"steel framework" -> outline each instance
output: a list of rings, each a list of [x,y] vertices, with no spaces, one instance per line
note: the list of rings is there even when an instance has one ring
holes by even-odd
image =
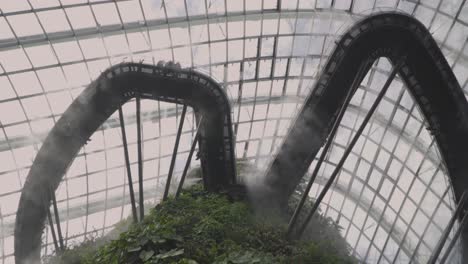
[[[72,30],[64,35],[58,34],[48,34],[48,37],[27,38],[15,37],[16,40],[6,43],[2,43],[2,49],[10,49],[16,47],[20,47],[21,49],[41,44],[49,44],[52,48],[52,43],[69,40],[80,40],[86,38],[113,34],[117,34],[122,31],[126,34],[143,30],[159,28],[166,28],[165,22],[166,23],[171,25],[166,27],[170,30],[171,28],[178,27],[179,22],[183,23],[187,22],[189,26],[197,24],[203,24],[206,19],[213,21],[221,19],[225,16],[221,15],[212,15],[196,17],[191,17],[187,16],[186,20],[179,18],[174,19],[167,16],[166,13],[166,19],[159,21],[155,21],[145,20],[145,24],[132,23],[119,25],[115,27],[99,28],[101,29],[92,31],[82,30]],[[243,65],[247,62],[258,60],[256,63],[257,65],[257,72],[255,75],[254,81],[270,80],[293,79],[298,77],[288,75],[289,70],[293,60],[299,58],[299,56],[284,56],[286,57],[277,56],[275,51],[271,57],[260,54],[260,43],[257,57],[253,60],[252,59],[236,61],[236,60],[229,62],[236,63]],[[297,10],[293,11],[282,11],[281,13],[274,11],[249,11],[245,10],[236,14],[232,14],[231,18],[222,22],[227,24],[230,21],[240,21],[245,24],[248,19],[264,19],[272,16],[274,19],[281,20],[289,15],[297,19],[296,13],[301,13]],[[277,62],[273,60],[271,75],[268,77],[260,77],[258,73],[258,68],[260,64],[259,59],[273,59],[275,58],[287,60],[288,69],[284,78],[274,77],[274,69]],[[414,10],[426,8],[448,16],[441,9],[440,3],[436,8],[418,2]],[[256,104],[262,100],[256,97],[252,102],[243,98],[241,99],[241,94],[239,94],[239,99],[235,102],[241,105]],[[458,17],[461,11],[465,1],[464,0],[457,12],[456,17],[450,27],[453,28],[455,23],[464,23]],[[62,66],[73,65],[75,62],[69,63],[59,63],[58,65],[39,67],[35,67],[34,69],[39,70],[46,69],[57,66],[62,67]],[[228,82],[225,79],[225,84],[239,85],[239,90],[242,90],[243,85],[252,81]],[[278,42],[278,36],[274,34],[269,35],[262,32],[262,36],[275,38],[274,45],[276,51]],[[217,40],[209,39],[208,41],[199,43],[200,44],[210,45],[214,43],[223,43],[223,40]],[[463,53],[459,52],[454,63],[465,60]],[[3,70],[2,76],[8,76],[8,74],[19,73],[29,70],[24,70],[9,72]],[[211,57],[209,65],[220,66],[226,65],[224,63],[212,62]],[[243,36],[237,39],[232,40],[256,39],[256,36],[252,37]],[[243,140],[239,143],[246,143],[244,154],[246,151],[247,153],[249,140]],[[446,37],[440,45],[446,48],[448,47],[447,39]],[[274,103],[274,98],[270,99],[266,99],[265,102],[268,102],[268,106]],[[174,57],[174,48],[180,47],[176,45],[171,45],[172,55]],[[282,36],[297,36],[301,33],[288,34],[283,34]],[[278,141],[280,138],[275,131],[275,136],[272,141]],[[346,12],[351,12],[354,5],[354,1],[351,1],[350,9]],[[311,10],[303,13],[311,14],[315,14],[316,10]],[[9,14],[3,14],[7,17],[17,15],[17,13],[13,13]],[[313,35],[326,37],[329,34],[315,34]],[[20,99],[27,99],[27,98],[35,95],[29,96],[19,96]],[[324,13],[326,17],[328,10],[321,10],[320,14]],[[11,148],[10,143],[7,138],[8,147],[5,143],[5,148]],[[322,58],[321,54],[315,57],[311,55],[309,58]],[[33,144],[37,141],[29,141],[25,144]],[[106,59],[108,57],[103,57],[90,60]],[[436,23],[432,20],[430,24],[431,26]],[[135,54],[143,53],[147,51],[136,52]],[[237,115],[237,119],[239,119],[240,109]],[[399,6],[400,1],[397,2],[396,6]],[[284,89],[286,89],[286,81],[285,83]],[[278,123],[282,119],[277,119]],[[393,129],[390,125],[388,129]],[[402,140],[407,140],[404,136]],[[58,7],[55,9],[59,9],[63,7]],[[311,78],[309,76],[303,79]],[[275,130],[278,131],[278,125]],[[43,10],[35,10],[39,12]],[[395,131],[399,131],[397,127]],[[463,85],[466,86],[466,81]],[[85,60],[80,62],[87,62]],[[2,219],[2,226],[3,224],[3,217]],[[87,4],[83,4],[85,7]],[[166,8],[164,5],[164,11]]]
[[[468,106],[456,78],[431,35],[419,21],[409,16],[396,13],[383,13],[371,16],[358,23],[345,33],[330,56],[314,89],[307,99],[294,123],[291,127],[282,146],[267,171],[265,185],[267,199],[284,206],[310,165],[332,128],[348,92],[356,78],[362,78],[358,73],[364,68],[366,72],[371,66],[368,60],[374,60],[380,57],[387,57],[394,62],[401,61],[404,66],[396,68],[422,110],[429,124],[429,129],[434,136],[442,153],[457,200],[461,199],[462,195],[468,188],[468,165],[465,158],[468,154]],[[331,178],[332,182],[345,160],[341,159]],[[464,247],[468,249],[468,228],[463,233]],[[370,118],[368,114],[356,135],[363,130]],[[326,189],[318,198],[318,204],[326,193]],[[349,153],[350,149],[346,149],[344,157]]]
[[[15,255],[17,263],[27,263],[40,258],[41,235],[50,201],[54,201],[49,191],[55,191],[69,166],[80,149],[94,132],[114,111],[131,98],[137,97],[137,123],[139,127],[139,98],[147,98],[192,106],[198,118],[204,117],[201,124],[199,138],[204,185],[208,190],[217,191],[235,183],[235,163],[230,108],[224,91],[211,78],[189,70],[183,70],[170,62],[165,65],[161,62],[156,66],[132,63],[120,64],[107,70],[82,93],[66,111],[47,137],[35,160],[23,189],[15,225]],[[140,220],[143,216],[143,183],[141,154],[138,154]],[[139,153],[141,153],[141,135],[140,130],[137,126]]]

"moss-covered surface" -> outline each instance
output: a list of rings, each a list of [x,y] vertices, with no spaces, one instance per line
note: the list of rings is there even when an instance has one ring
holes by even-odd
[[[128,230],[116,236],[116,233],[128,226],[129,220],[122,222],[116,230],[104,237],[88,240],[81,244],[65,251],[59,256],[48,258],[45,262],[52,264],[65,263],[69,264],[78,263],[176,263],[180,264],[209,263],[351,263],[357,262],[349,255],[349,250],[345,242],[340,236],[337,226],[332,222],[320,216],[314,220],[314,230],[321,230],[312,235],[312,240],[304,241],[289,241],[285,239],[285,225],[280,217],[273,219],[271,215],[266,218],[256,215],[246,201],[231,201],[225,194],[216,194],[205,192],[201,186],[195,185],[181,194],[177,199],[171,198],[153,208],[141,223],[129,225]]]

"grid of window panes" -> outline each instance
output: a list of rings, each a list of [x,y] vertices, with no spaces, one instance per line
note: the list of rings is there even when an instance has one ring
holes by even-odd
[[[291,120],[312,88],[315,80],[341,32],[364,15],[383,10],[398,10],[414,16],[427,26],[437,41],[463,89],[468,93],[468,3],[464,0],[429,1],[403,0],[284,1],[262,0],[235,1],[231,0],[49,0],[0,1],[0,180],[0,254],[2,263],[13,263],[13,227],[21,188],[35,155],[47,133],[76,96],[107,67],[125,61],[140,61],[151,64],[160,60],[181,62],[182,67],[190,67],[209,74],[225,87],[232,106],[237,158],[245,158],[264,168],[286,133]],[[425,262],[451,216],[454,206],[449,183],[435,143],[425,127],[424,118],[400,80],[395,80],[325,200],[321,210],[344,227],[343,234],[359,257],[369,263]],[[63,233],[67,244],[107,231],[117,222],[129,215],[129,201],[118,115],[114,114],[95,134],[77,157],[56,193]],[[153,203],[160,199],[168,170],[182,106],[143,99],[142,106],[145,197]],[[325,182],[389,73],[391,65],[382,58],[371,70],[355,95],[340,128],[321,174],[311,193],[313,197]],[[137,185],[135,104],[132,100],[124,109],[134,180]],[[177,174],[183,168],[194,133],[193,115],[188,111],[176,165]],[[46,226],[43,255],[53,251],[50,232]]]

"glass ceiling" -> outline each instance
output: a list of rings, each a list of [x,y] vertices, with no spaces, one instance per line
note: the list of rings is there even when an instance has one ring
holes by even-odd
[[[355,0],[294,0],[290,1],[256,0],[241,1],[233,0],[17,0],[0,2],[0,226],[0,263],[13,263],[13,233],[15,216],[23,182],[43,139],[68,106],[87,85],[109,66],[125,61],[156,63],[160,60],[177,61],[182,65],[208,74],[224,86],[232,105],[237,158],[245,158],[263,169],[286,133],[291,120],[310,91],[336,40],[345,29],[365,15],[383,10],[399,10],[417,18],[428,28],[438,43],[464,91],[468,96],[468,2],[464,0]],[[322,212],[336,220],[344,228],[342,232],[358,257],[368,263],[425,263],[439,239],[454,210],[454,200],[444,165],[438,153],[437,145],[425,127],[425,119],[399,78],[392,85],[344,166],[338,179],[322,204]],[[97,131],[78,155],[56,193],[63,235],[68,245],[81,241],[88,236],[110,230],[115,223],[130,214],[120,129],[117,112]],[[167,103],[142,100],[145,192],[148,201],[158,202],[163,192],[182,107]],[[386,79],[391,68],[387,59],[379,59],[362,83],[344,117],[322,171],[312,189],[311,196],[318,194]],[[137,175],[135,104],[132,100],[124,108],[133,174]],[[184,127],[176,165],[177,174],[182,171],[196,128],[193,115],[190,110]],[[51,254],[53,250],[51,235],[46,225],[43,254]],[[454,250],[450,264],[459,262],[458,250]],[[191,166],[196,166],[198,161],[194,159]]]

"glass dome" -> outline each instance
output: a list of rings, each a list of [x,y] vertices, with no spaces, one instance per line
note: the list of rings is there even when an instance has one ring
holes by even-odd
[[[311,91],[337,41],[347,28],[367,15],[384,10],[397,10],[415,17],[429,29],[446,58],[466,96],[468,91],[468,2],[464,0],[432,0],[428,1],[398,0],[383,1],[373,0],[294,0],[290,1],[258,0],[240,1],[224,0],[19,0],[0,2],[0,226],[0,258],[3,263],[14,263],[14,224],[22,187],[31,165],[47,134],[74,99],[95,79],[110,66],[124,62],[142,62],[156,65],[160,60],[179,62],[182,68],[190,68],[212,77],[225,89],[231,105],[236,157],[248,161],[262,169],[266,169],[307,96]],[[342,233],[359,259],[366,263],[426,263],[441,237],[456,207],[454,196],[445,165],[433,136],[426,128],[427,122],[401,79],[397,76],[344,165],[337,179],[321,204],[322,212],[336,221],[343,227]],[[119,221],[131,214],[131,210],[118,114],[114,113],[93,135],[76,157],[55,194],[65,244],[74,244],[92,235],[106,233]],[[164,102],[141,100],[141,111],[145,202],[158,202],[162,197],[172,157],[183,106]],[[375,62],[353,97],[310,195],[316,197],[329,177],[391,71],[391,63],[383,58]],[[174,183],[181,175],[197,128],[193,111],[188,109],[175,162]],[[137,176],[137,120],[134,99],[123,106],[132,173]],[[50,226],[45,227],[42,255],[52,254],[54,248]],[[459,244],[451,255],[449,263],[461,263]],[[191,166],[197,166],[198,160],[194,155]]]

